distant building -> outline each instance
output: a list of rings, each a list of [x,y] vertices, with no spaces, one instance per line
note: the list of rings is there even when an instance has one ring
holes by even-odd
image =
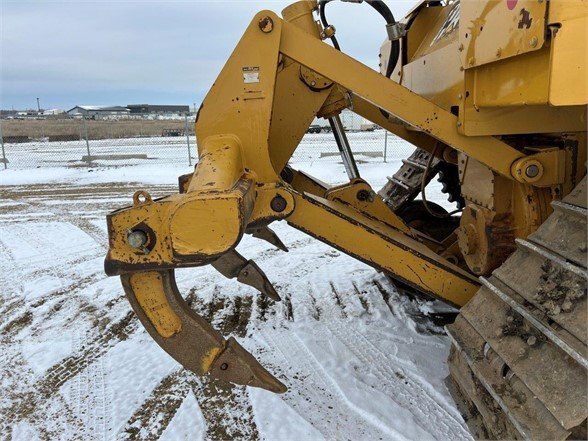
[[[166,115],[175,114],[173,115],[187,114],[191,111],[188,105],[160,105],[138,104],[128,104],[127,107],[131,115]]]
[[[19,111],[15,110],[6,110],[2,109],[1,111],[0,109],[0,117],[4,118],[9,117],[13,117],[17,115]]]
[[[367,127],[368,125],[373,126],[371,122],[360,116],[348,109],[344,109],[340,114],[340,118],[344,127],[348,131],[354,131],[367,130],[361,126]],[[312,124],[316,125],[325,126],[329,126],[328,120],[321,118],[315,118]]]
[[[129,110],[125,107],[121,106],[87,106],[76,106],[66,112],[71,116],[76,117],[86,117],[101,118],[106,117],[125,116],[129,114]]]
[[[65,110],[59,109],[46,109],[48,110],[43,110],[41,111],[41,115],[45,116],[54,115],[60,115],[66,113]]]

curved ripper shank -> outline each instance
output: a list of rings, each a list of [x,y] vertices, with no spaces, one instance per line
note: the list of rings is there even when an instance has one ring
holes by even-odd
[[[110,249],[104,265],[108,275],[120,275],[126,295],[142,323],[157,343],[184,367],[200,375],[208,375],[234,383],[263,388],[275,392],[285,392],[287,387],[265,370],[233,337],[227,340],[204,319],[191,310],[179,293],[175,282],[173,268],[210,264],[227,278],[233,278],[256,289],[274,300],[279,300],[279,296],[261,269],[252,261],[246,259],[234,250],[250,222],[281,218],[292,211],[284,207],[272,216],[268,216],[268,210],[255,209],[255,200],[271,207],[270,197],[293,207],[292,196],[275,185],[256,184],[243,165],[238,142],[234,137],[214,137],[201,148],[200,162],[184,193],[170,196],[154,201],[146,192],[140,191],[134,195],[134,206],[116,211],[108,216]],[[259,226],[251,232],[274,242],[273,232],[266,227]]]
[[[181,296],[176,286],[173,269],[165,271],[139,272],[121,276],[125,292],[134,310],[153,339],[167,352],[186,368],[201,375],[208,374],[216,378],[238,384],[264,388],[273,392],[283,393],[287,390],[285,386],[262,367],[252,355],[247,351],[232,337],[227,340],[206,321],[192,310]]]

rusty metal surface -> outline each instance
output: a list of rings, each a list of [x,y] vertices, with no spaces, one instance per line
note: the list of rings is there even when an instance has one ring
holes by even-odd
[[[377,193],[381,196],[392,211],[396,211],[408,202],[414,199],[420,191],[421,184],[425,170],[431,154],[421,149],[416,149],[409,158],[402,161],[402,166],[393,176],[388,178],[388,183]],[[427,184],[438,172],[441,161],[435,157],[432,161],[427,174],[424,178]]]
[[[533,394],[519,378],[510,375],[508,380],[502,374],[500,367],[505,363],[489,350],[484,350],[485,341],[463,317],[458,317],[455,323],[447,327],[453,345],[450,356],[450,370],[454,380],[475,401],[494,438],[517,438],[553,440],[566,438],[571,432],[562,428],[552,414],[535,398]]]
[[[519,314],[515,313],[499,298],[483,287],[467,306],[462,309],[461,314],[482,336],[499,355],[513,372],[526,384],[567,429],[580,424],[586,417],[586,407],[577,403],[586,403],[588,399],[584,386],[588,380],[585,369],[575,362],[570,360],[567,354],[525,321]]]
[[[487,280],[483,280],[484,286],[462,310],[454,325],[447,327],[454,343],[449,361],[451,376],[460,389],[453,397],[475,406],[481,415],[486,411],[476,389],[463,376],[473,376],[500,406],[522,437],[534,439],[545,438],[551,439],[584,438],[588,406],[586,383],[588,379],[586,301],[586,267],[569,258],[574,256],[567,247],[573,244],[574,250],[586,247],[585,230],[586,221],[566,201],[583,202],[586,182],[585,178],[571,196],[555,206],[556,210],[540,228],[540,232],[533,234],[526,240],[517,240],[517,251]],[[455,353],[461,354],[468,365],[468,369],[456,358]],[[485,419],[485,426],[491,433],[493,421]],[[512,438],[512,434],[500,434],[501,438]]]
[[[554,204],[555,211],[550,220],[539,227],[537,231],[529,236],[529,240],[553,251],[571,262],[586,269],[588,260],[587,255],[587,250],[586,209],[577,208],[573,209],[566,208],[564,203]]]
[[[588,330],[586,324],[586,319],[588,312],[586,297],[580,288],[585,287],[586,272],[580,271],[574,271],[575,267],[561,258],[550,259],[546,251],[527,241],[519,241],[519,246],[516,252],[499,268],[495,272],[495,276],[544,313],[552,320],[583,342],[588,341]]]
[[[180,294],[176,285],[173,270],[156,272],[156,280],[150,277],[150,288],[159,290],[163,295],[165,305],[181,323],[181,328],[176,328],[172,335],[166,334],[162,335],[139,301],[141,285],[134,282],[141,277],[152,273],[135,273],[121,276],[123,287],[133,309],[150,335],[165,351],[186,368],[201,375],[209,375],[222,380],[245,385],[262,388],[275,392],[286,392],[286,387],[261,366],[255,359],[232,338],[227,340],[206,321],[190,308]]]
[[[266,226],[265,227],[251,228],[245,232],[258,239],[264,240],[272,245],[276,248],[288,253],[288,248],[277,235],[273,230]]]

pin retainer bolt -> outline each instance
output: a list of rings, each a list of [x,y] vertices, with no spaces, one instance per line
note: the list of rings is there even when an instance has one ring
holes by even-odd
[[[136,229],[137,230],[129,230],[127,234],[127,241],[130,246],[137,249],[143,249],[148,241],[148,236],[144,231]]]
[[[287,201],[281,195],[277,195],[271,200],[270,205],[272,210],[279,213],[284,211],[286,209],[287,205]]]
[[[540,171],[538,166],[534,164],[531,165],[530,165],[526,168],[525,173],[528,178],[534,178],[538,176],[540,172]]]

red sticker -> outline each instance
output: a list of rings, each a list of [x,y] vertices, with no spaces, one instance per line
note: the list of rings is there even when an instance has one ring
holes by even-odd
[[[507,6],[509,10],[513,10],[516,6],[518,2],[518,0],[507,0]]]

